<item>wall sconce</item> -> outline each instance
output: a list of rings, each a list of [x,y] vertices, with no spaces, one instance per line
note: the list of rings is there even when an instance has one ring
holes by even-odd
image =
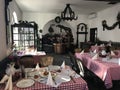
[[[61,12],[61,19],[66,20],[72,20],[70,21],[75,20],[79,19],[78,18],[77,16],[76,18],[74,11],[73,12],[70,6],[70,4],[66,4],[66,6],[63,12]]]

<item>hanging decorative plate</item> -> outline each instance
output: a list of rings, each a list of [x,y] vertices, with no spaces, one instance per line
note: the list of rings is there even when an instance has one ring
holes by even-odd
[[[60,23],[61,21],[60,15],[59,17],[58,15],[55,19],[56,24],[57,23]]]

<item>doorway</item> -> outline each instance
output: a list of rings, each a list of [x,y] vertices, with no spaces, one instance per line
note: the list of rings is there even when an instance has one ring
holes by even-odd
[[[96,42],[97,38],[97,28],[90,28],[90,42]]]

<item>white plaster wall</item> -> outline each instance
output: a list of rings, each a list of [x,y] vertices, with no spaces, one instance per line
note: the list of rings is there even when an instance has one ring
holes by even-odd
[[[23,12],[23,20],[31,21],[35,21],[38,25],[39,26],[38,30],[41,29],[43,29],[44,25],[48,22],[54,19],[57,15],[58,14],[50,13],[36,13],[32,12],[34,13],[27,12]],[[46,33],[44,30],[43,33]]]
[[[46,25],[48,22],[49,24],[49,22],[54,20],[56,16],[60,16],[58,14],[50,13],[37,13],[23,12],[23,20],[31,21],[35,21],[38,25],[40,30],[41,28],[43,31],[43,35],[47,33],[49,31],[45,28],[49,28],[49,25]],[[69,24],[69,26],[72,30],[75,44],[76,42],[76,37],[77,25],[80,23],[86,23],[87,25],[87,18],[86,17],[88,16],[84,15],[78,15],[78,20],[68,21],[59,23],[61,24],[66,23],[68,26]],[[80,37],[80,40],[83,41],[84,39],[84,37]],[[46,26],[48,26],[44,28],[45,24]],[[53,24],[56,24],[54,21]]]
[[[110,26],[114,23],[116,22],[116,18],[118,13],[120,10],[120,4],[116,5],[110,8],[103,10],[99,12],[97,12],[97,17],[91,19],[87,18],[89,16],[85,15],[78,15],[78,20],[70,22],[68,21],[66,25],[70,25],[71,28],[73,33],[74,39],[75,44],[76,42],[76,37],[77,25],[80,23],[84,23],[88,25],[88,32],[89,32],[89,28],[92,28],[97,27],[98,29],[98,36],[100,40],[104,40],[108,41],[110,40],[120,42],[119,33],[120,35],[120,30],[117,26],[115,29],[111,30],[107,30],[103,31],[102,22],[102,20],[106,20],[108,25]],[[34,13],[24,12],[22,13],[20,9],[18,7],[15,2],[11,2],[9,7],[11,12],[11,19],[12,17],[12,12],[15,11],[16,11],[18,18],[18,20],[22,20],[21,19],[29,21],[34,21],[38,24],[39,28],[39,30],[44,28],[44,27],[48,22],[53,21],[56,16],[58,16],[58,14],[52,13]],[[1,37],[0,42],[3,42],[0,45],[0,60],[6,56],[6,52],[9,51],[7,46],[6,45],[6,32],[5,28],[4,13],[4,0],[0,0],[0,39]],[[84,40],[84,36],[80,35],[79,39],[80,41],[78,42],[83,42]],[[43,34],[47,33],[48,31],[45,29],[43,32]],[[88,41],[89,39],[89,34],[88,35]],[[50,26],[48,25],[49,26],[45,28],[47,28]]]
[[[0,60],[1,60],[6,57],[6,56],[10,54],[10,49],[8,45],[6,43],[6,31],[5,22],[5,18],[4,5],[4,1],[6,0],[0,0]],[[10,15],[11,19],[13,17],[11,16],[13,11],[17,11],[16,12],[18,16],[19,21],[21,18],[22,20],[22,13],[18,7],[17,6],[15,2],[14,1],[14,0],[12,2],[11,1],[9,5],[11,6],[9,6],[11,14],[10,12]],[[10,27],[9,28],[10,30]]]
[[[98,13],[99,17],[99,19],[98,17],[99,21],[98,25],[100,25],[102,20],[106,20],[108,25],[110,26],[114,24],[117,20],[116,21],[117,17],[116,19],[118,13],[120,10],[120,4],[117,5],[111,8],[109,8]],[[115,29],[111,30],[107,30],[107,28],[104,32],[103,30],[104,29],[99,26],[98,27],[100,27],[98,29],[99,33],[98,31],[99,34],[98,35],[101,40],[106,40],[107,41],[112,40],[113,41],[120,42],[120,37],[119,39],[120,32],[120,28],[119,30],[118,25]]]
[[[116,22],[116,18],[118,13],[120,10],[120,4],[118,4],[110,8],[100,11],[101,12],[96,12],[96,17],[92,18],[87,18],[90,16],[88,15],[79,15],[79,19],[75,21],[69,22],[70,21],[66,22],[69,23],[72,29],[73,34],[74,38],[74,42],[76,42],[76,33],[77,25],[80,23],[86,23],[88,26],[88,42],[89,40],[89,36],[90,38],[89,32],[90,28],[98,28],[98,35],[97,37],[101,40],[109,41],[110,40],[119,42],[120,40],[119,36],[120,30],[117,26],[115,29],[111,30],[107,30],[103,31],[102,22],[104,20],[106,20],[108,25],[110,25],[108,26],[114,25],[112,24]],[[36,21],[39,25],[39,29],[43,29],[44,25],[51,20],[53,20],[57,15],[58,14],[44,13],[45,14],[41,13],[43,14],[39,13],[31,13],[25,12],[27,13],[23,13],[23,20],[31,20]],[[83,42],[84,41],[84,37],[83,35],[79,35],[79,42]],[[46,30],[42,32],[44,33],[42,34],[44,34],[48,31]]]
[[[96,17],[90,18],[89,19],[89,14],[87,18],[88,20],[88,32],[89,30],[88,37],[88,42],[90,39],[90,28],[98,28],[98,17],[97,19],[98,15],[96,12]],[[98,37],[98,36],[97,35],[97,37]]]
[[[2,60],[5,56],[6,58],[6,49],[7,51],[6,42],[6,34],[5,23],[5,19],[4,15],[5,17],[4,12],[4,0],[0,0],[0,60]]]
[[[15,11],[17,15],[18,21],[21,20],[22,20],[22,12],[16,3],[15,0],[11,0],[13,1],[9,3],[10,14],[11,20],[12,22],[13,14],[14,10]]]
[[[109,30],[105,29],[105,31],[103,31],[102,22],[104,20],[106,20],[108,25],[111,26],[117,21],[116,19],[118,18],[116,18],[118,13],[120,10],[120,4],[119,4],[117,5],[116,5],[112,7],[101,11],[97,13],[97,17],[93,19],[89,20],[89,24],[90,28],[92,28],[97,27],[98,29],[98,38],[101,40],[107,41],[112,40],[113,41],[120,42],[120,37],[119,39],[120,32],[120,28],[119,30],[118,25],[115,29]]]
[[[77,33],[76,35],[77,29],[77,25],[81,23],[84,23],[88,25],[88,23],[87,16],[85,15],[78,15],[78,20],[69,22],[69,21],[67,22],[71,24],[69,25],[71,25],[74,38],[74,43],[76,43]],[[86,35],[79,34],[79,42],[84,42],[85,36]],[[89,29],[88,27],[88,31],[89,33]],[[89,36],[89,35],[88,34],[88,36]],[[88,37],[87,36],[87,38],[88,38]]]
[[[15,24],[13,22],[13,12],[16,12],[17,17],[18,21],[21,20],[22,20],[22,13],[18,6],[17,5],[15,1],[16,0],[12,0],[12,2],[10,2],[8,7],[10,11],[10,18],[9,29],[10,35],[12,38],[11,29],[11,24]],[[6,52],[8,56],[11,52],[11,46],[12,40],[10,40],[10,42],[7,46],[7,51]]]

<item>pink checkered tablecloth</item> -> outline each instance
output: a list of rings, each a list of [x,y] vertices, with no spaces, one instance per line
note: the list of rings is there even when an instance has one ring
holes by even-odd
[[[16,85],[16,83],[13,84],[13,90],[88,90],[88,87],[86,82],[80,77],[78,78],[74,78],[75,82],[74,83],[71,79],[69,82],[65,82],[60,85],[61,86],[56,87],[52,87],[42,83],[36,82],[35,83],[33,86],[26,88],[18,88]],[[5,86],[6,85],[0,85],[0,90],[4,90]]]
[[[78,53],[76,53],[75,56],[80,59],[87,68],[93,72],[104,81],[106,88],[111,88],[112,86],[112,80],[120,80],[120,65],[119,65],[116,63],[102,61],[101,58],[97,58],[99,59],[93,60],[90,55],[91,54],[85,53],[81,55]]]

